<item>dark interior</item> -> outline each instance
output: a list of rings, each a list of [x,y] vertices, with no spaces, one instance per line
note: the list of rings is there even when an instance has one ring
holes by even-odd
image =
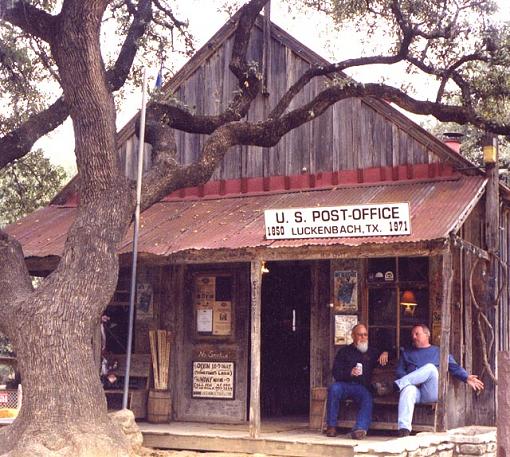
[[[274,417],[308,415],[309,410],[310,356],[310,302],[311,286],[309,266],[301,262],[267,262],[269,272],[264,274],[262,283],[261,348],[261,413],[263,417]]]

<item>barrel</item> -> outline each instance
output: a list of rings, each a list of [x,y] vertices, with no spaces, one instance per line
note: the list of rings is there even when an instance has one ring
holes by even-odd
[[[315,387],[311,389],[310,415],[309,424],[309,428],[321,431],[323,427],[323,423],[325,414],[325,408],[327,396],[327,387]]]
[[[150,389],[149,391],[147,409],[147,418],[148,422],[153,423],[166,423],[170,422],[171,414],[171,401],[170,392],[166,390],[162,390]]]

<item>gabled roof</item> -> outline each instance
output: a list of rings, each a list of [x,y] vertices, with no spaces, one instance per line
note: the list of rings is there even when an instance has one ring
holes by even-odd
[[[421,143],[444,160],[461,167],[476,167],[473,163],[446,145],[441,141],[386,102],[370,97],[366,97],[362,100],[379,113],[389,119],[404,131]],[[235,32],[237,23],[238,12],[228,20],[187,62],[163,87],[162,91],[167,94],[172,94],[208,59],[216,53]],[[271,37],[290,49],[308,63],[312,65],[326,65],[331,63],[313,51],[277,25],[271,22]],[[135,133],[135,126],[138,117],[138,113],[118,132],[117,144],[120,145]],[[260,15],[255,25],[262,30],[262,19]]]

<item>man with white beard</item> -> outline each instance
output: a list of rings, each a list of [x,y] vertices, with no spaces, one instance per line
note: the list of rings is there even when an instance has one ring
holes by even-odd
[[[365,324],[357,324],[352,330],[353,344],[342,347],[336,354],[332,372],[335,382],[328,388],[327,409],[327,425],[326,436],[331,437],[336,436],[336,426],[341,400],[351,399],[359,406],[356,422],[351,433],[351,437],[358,440],[363,439],[366,435],[371,422],[372,412],[372,395],[370,389],[370,385],[373,368],[378,364],[382,366],[386,365],[388,361],[388,352],[369,347],[368,342],[368,332]]]

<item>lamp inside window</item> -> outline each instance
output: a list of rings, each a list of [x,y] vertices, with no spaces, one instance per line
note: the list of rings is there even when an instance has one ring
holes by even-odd
[[[409,316],[413,316],[416,308],[417,306],[417,302],[415,293],[411,290],[405,290],[402,294],[401,296],[400,305],[403,306],[404,312],[404,314]]]

